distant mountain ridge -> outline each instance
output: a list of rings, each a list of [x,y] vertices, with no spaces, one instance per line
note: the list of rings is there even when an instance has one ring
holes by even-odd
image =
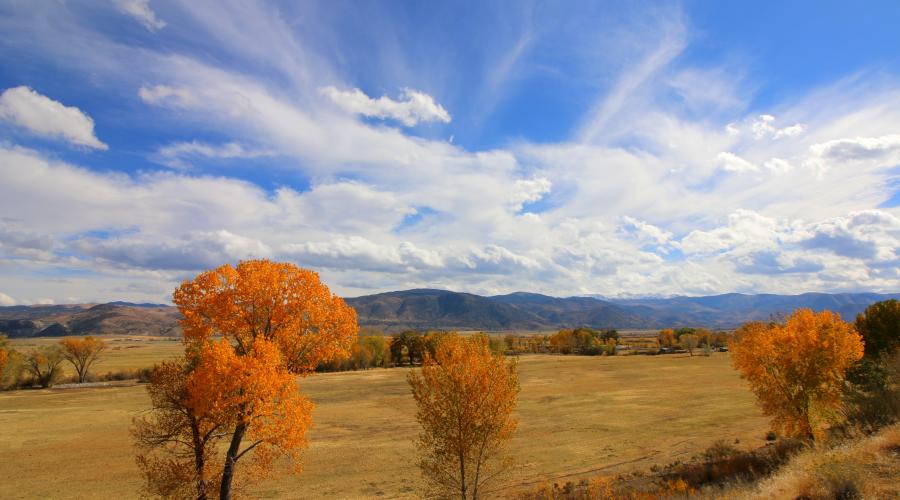
[[[345,300],[358,311],[360,324],[392,330],[411,328],[494,330],[544,330],[585,326],[595,328],[645,329],[681,326],[702,326],[712,328],[732,328],[751,320],[765,320],[780,314],[786,314],[801,306],[817,310],[828,309],[839,313],[845,319],[851,321],[870,304],[892,298],[900,299],[900,294],[850,293],[835,294],[811,293],[796,295],[779,295],[769,294],[749,295],[734,293],[715,296],[606,300],[590,297],[572,297],[562,298],[533,293],[521,292],[488,297],[442,290],[417,289],[362,296]]]
[[[900,294],[850,293],[809,293],[797,295],[758,294],[752,295],[733,293],[712,296],[628,299],[600,299],[588,296],[559,298],[535,293],[519,292],[503,295],[487,296],[433,289],[414,289],[347,298],[347,303],[356,309],[361,326],[374,327],[393,332],[409,329],[442,329],[500,331],[531,331],[578,327],[633,329],[648,329],[685,326],[699,326],[722,329],[732,328],[751,320],[765,320],[801,307],[838,312],[846,320],[851,321],[870,304],[891,298],[900,299]],[[62,336],[71,335],[151,335],[180,336],[180,315],[175,307],[159,304],[137,304],[118,301],[104,304],[37,305],[0,307],[0,333],[12,337]]]
[[[181,330],[179,324],[180,314],[175,307],[155,304],[133,304],[125,302],[112,302],[104,304],[81,304],[18,306],[0,307],[0,333],[11,337],[59,337],[73,335],[81,336],[90,335],[136,335],[181,336]]]

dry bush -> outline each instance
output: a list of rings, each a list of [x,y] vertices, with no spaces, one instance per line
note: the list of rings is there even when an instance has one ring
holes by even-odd
[[[684,464],[675,464],[668,466],[663,478],[666,483],[682,481],[691,488],[698,488],[711,485],[718,485],[737,482],[753,481],[772,473],[785,463],[804,446],[800,440],[782,440],[752,451],[741,451],[719,440],[699,456],[700,461]]]

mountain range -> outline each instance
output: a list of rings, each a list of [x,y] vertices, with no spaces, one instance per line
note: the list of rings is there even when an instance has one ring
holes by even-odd
[[[757,294],[751,295],[733,293],[713,296],[627,299],[602,299],[594,297],[573,297],[561,298],[532,293],[520,292],[505,295],[487,296],[432,289],[416,289],[375,294],[345,299],[357,311],[360,325],[392,332],[408,329],[445,329],[499,331],[534,331],[585,326],[595,328],[646,329],[687,326],[700,326],[718,329],[730,329],[750,320],[766,320],[804,306],[816,310],[828,309],[840,313],[845,320],[851,321],[870,304],[891,298],[900,299],[900,294],[850,293],[833,294],[809,293],[798,295]],[[178,322],[181,316],[174,307],[161,304],[137,304],[125,302],[111,302],[103,304],[42,305],[0,307],[0,333],[12,337],[22,337],[113,334],[179,336],[181,332]]]

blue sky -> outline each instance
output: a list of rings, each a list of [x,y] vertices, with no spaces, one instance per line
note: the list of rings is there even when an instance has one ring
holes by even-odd
[[[727,292],[900,291],[900,92],[896,2],[867,2],[864,9],[842,2],[233,2],[114,0],[101,2],[0,2],[0,304],[115,300],[166,301],[177,282],[211,266],[256,257],[287,260],[316,269],[338,294],[353,295],[413,287],[433,287],[490,294],[524,290],[559,295],[695,295]]]

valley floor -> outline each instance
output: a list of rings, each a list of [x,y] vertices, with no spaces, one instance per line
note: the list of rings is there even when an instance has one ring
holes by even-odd
[[[603,473],[646,470],[655,464],[663,465],[698,453],[720,438],[740,442],[739,447],[752,448],[762,445],[767,425],[744,382],[732,370],[728,354],[715,353],[712,357],[666,356],[593,357],[534,355],[520,357],[521,396],[518,409],[519,427],[510,449],[518,464],[502,493],[511,493],[547,480],[564,482]],[[132,418],[148,408],[149,402],[143,385],[49,390],[32,390],[0,393],[0,498],[137,498],[141,486],[129,432]],[[304,472],[261,483],[250,496],[275,498],[356,497],[402,498],[416,496],[419,479],[413,441],[418,432],[413,401],[405,380],[408,369],[399,368],[314,375],[301,381],[301,388],[316,404],[309,449],[304,455]]]

